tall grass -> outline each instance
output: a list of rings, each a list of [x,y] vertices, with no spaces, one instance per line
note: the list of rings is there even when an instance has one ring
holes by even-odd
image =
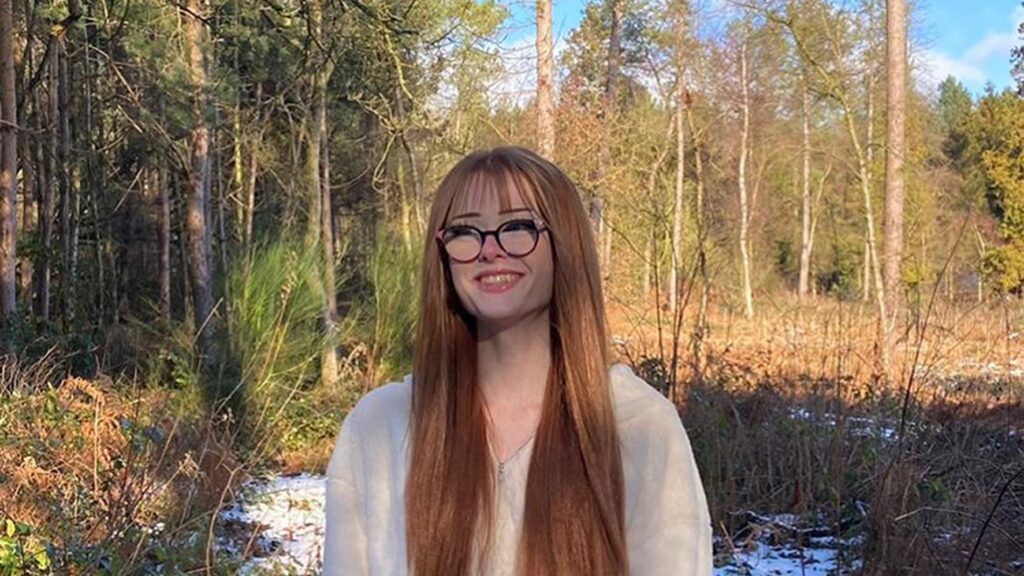
[[[406,246],[399,235],[385,225],[378,232],[375,246],[368,269],[372,290],[371,296],[357,307],[357,314],[363,327],[361,335],[370,348],[367,369],[368,386],[400,377],[411,369],[412,358],[413,334],[418,312],[419,284],[419,269],[422,258],[419,240],[414,240],[410,248]]]
[[[325,332],[323,319],[325,298],[320,247],[300,242],[279,240],[257,249],[249,262],[239,262],[228,274],[227,287],[232,300],[227,308],[227,355],[232,369],[224,380],[233,386],[224,393],[222,408],[234,411],[230,416],[238,421],[251,459],[256,463],[280,458],[281,451],[331,436],[340,421],[344,402],[333,402],[334,406],[327,406],[321,383],[320,363],[325,346],[334,348],[350,329],[350,322],[343,322],[340,330],[330,334]],[[336,273],[340,285],[345,283],[347,276]]]

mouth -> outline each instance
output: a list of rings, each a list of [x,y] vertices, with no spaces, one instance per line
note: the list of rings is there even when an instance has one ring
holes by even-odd
[[[512,289],[516,285],[523,275],[522,273],[504,270],[481,273],[474,278],[475,284],[483,291],[489,293],[498,293],[505,292]]]

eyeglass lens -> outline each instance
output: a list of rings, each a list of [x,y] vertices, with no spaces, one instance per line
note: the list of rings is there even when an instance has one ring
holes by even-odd
[[[485,237],[492,234],[496,235],[499,246],[511,257],[521,257],[527,255],[535,248],[539,233],[536,223],[529,220],[514,220],[503,223],[496,231],[482,231],[472,226],[464,225],[453,226],[444,233],[444,243],[449,256],[456,260],[464,261],[473,260],[479,256]]]

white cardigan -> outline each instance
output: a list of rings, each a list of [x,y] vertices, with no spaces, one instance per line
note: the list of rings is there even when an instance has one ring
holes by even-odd
[[[614,407],[623,457],[627,551],[632,576],[709,576],[712,571],[711,527],[707,503],[690,444],[674,406],[624,365],[619,363],[610,369]],[[384,386],[366,395],[345,419],[327,473],[324,576],[399,576],[408,574],[406,556],[404,490],[408,465],[408,425],[411,397],[411,376]],[[480,573],[487,576],[510,576],[515,574],[515,559],[522,518],[532,441],[504,465],[496,483],[496,525],[490,558],[485,559]]]

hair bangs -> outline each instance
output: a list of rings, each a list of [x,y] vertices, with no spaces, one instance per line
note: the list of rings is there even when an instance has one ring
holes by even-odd
[[[530,209],[536,216],[542,216],[541,204],[542,200],[533,180],[523,167],[509,162],[499,162],[494,159],[485,159],[469,168],[468,174],[464,179],[463,185],[456,186],[442,225],[447,225],[455,216],[477,212],[480,205],[487,197],[497,196],[500,211],[505,212],[513,209],[513,197],[518,196],[526,207]]]

